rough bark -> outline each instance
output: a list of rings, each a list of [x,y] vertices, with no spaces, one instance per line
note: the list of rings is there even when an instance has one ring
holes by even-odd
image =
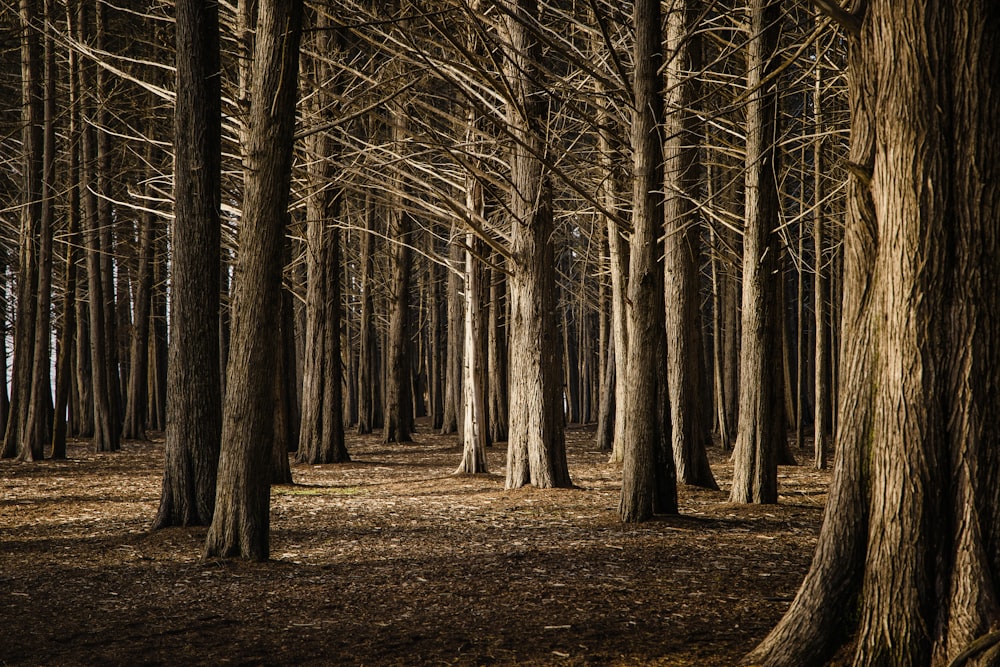
[[[360,286],[361,309],[359,323],[359,350],[358,391],[359,413],[357,428],[358,434],[366,434],[382,425],[380,378],[377,347],[378,337],[375,330],[374,317],[373,277],[374,269],[373,251],[374,241],[375,208],[373,199],[370,195],[366,197],[365,219],[367,228],[361,233],[361,250],[360,265],[361,269]]]
[[[700,304],[700,227],[697,212],[691,198],[696,194],[701,173],[698,145],[701,128],[692,104],[699,96],[694,73],[699,70],[700,42],[695,35],[697,5],[691,0],[677,0],[671,5],[667,20],[667,47],[670,57],[666,70],[666,102],[664,152],[664,220],[665,318],[667,342],[667,362],[672,432],[672,446],[678,482],[717,489],[717,485],[709,465],[706,448],[711,442],[711,415],[706,392]]]
[[[153,523],[154,529],[177,525],[208,525],[212,520],[215,504],[217,470],[221,441],[221,394],[218,347],[221,178],[221,92],[218,71],[220,59],[218,6],[198,0],[179,0],[177,4],[177,100],[174,119],[175,151],[175,213],[172,234],[172,257],[169,358],[167,380],[168,397],[164,471],[159,509]]]
[[[446,434],[458,432],[460,428],[459,417],[461,413],[462,391],[463,305],[461,294],[461,264],[462,260],[460,243],[452,242],[449,247],[449,260],[450,268],[447,281],[447,316],[446,363],[444,409],[441,433]],[[452,235],[457,233],[454,229]]]
[[[335,222],[339,212],[339,192],[331,188],[334,176],[330,160],[333,156],[333,146],[326,132],[312,136],[308,171],[311,189],[306,212],[306,282],[302,416],[302,427],[299,433],[297,461],[314,464],[350,461],[344,438],[340,337],[341,321],[340,266],[340,234]],[[330,96],[338,90],[336,80],[331,81],[330,67],[318,57],[312,66],[319,89],[313,96],[313,111],[323,117],[332,101]],[[326,12],[318,11],[316,17],[315,49],[317,53],[335,55],[335,44]]]
[[[935,1],[905,4],[877,1],[866,6],[860,36],[851,43],[849,90],[852,116],[848,205],[844,260],[843,348],[834,477],[816,553],[802,587],[782,621],[746,660],[757,665],[823,664],[850,635],[854,665],[945,665],[1000,622],[997,581],[1000,570],[1000,455],[995,446],[1000,430],[995,418],[1000,397],[996,389],[1000,353],[999,292],[998,218],[1000,214],[1000,78],[1000,18],[991,4],[979,0],[958,5]],[[985,651],[974,664],[996,664],[996,651]]]
[[[776,176],[776,119],[777,81],[768,75],[774,70],[774,58],[779,28],[780,0],[749,0],[750,38],[748,46],[748,84],[745,190],[745,216],[743,260],[742,338],[740,350],[739,422],[733,458],[734,470],[730,501],[740,503],[777,503],[777,467],[780,452],[787,449],[781,350],[779,283],[778,206]]]
[[[672,456],[663,457],[661,452],[669,452],[671,436],[666,400],[664,344],[665,338],[661,233],[664,219],[662,146],[658,129],[663,113],[663,94],[659,68],[662,63],[660,0],[637,0],[633,13],[635,71],[633,85],[634,104],[631,137],[633,153],[633,211],[629,255],[628,298],[626,305],[630,359],[624,374],[625,400],[619,407],[624,422],[623,465],[619,515],[623,522],[640,522],[651,518],[656,512],[677,513],[676,479]]]
[[[507,349],[506,273],[494,267],[490,284],[487,328],[488,346],[487,372],[488,392],[488,405],[487,414],[489,422],[488,443],[507,442],[509,430],[508,377]],[[499,260],[499,256],[494,255],[494,260]]]
[[[220,457],[215,512],[205,545],[205,557],[219,556],[263,560],[269,558],[269,459],[272,441],[273,415],[270,383],[259,382],[258,370],[275,368],[277,351],[269,334],[269,327],[280,315],[282,240],[287,220],[294,136],[296,89],[302,17],[302,0],[278,0],[260,5],[255,41],[248,127],[247,173],[232,302],[232,335],[223,418],[223,444]]]
[[[543,138],[546,119],[543,101],[537,80],[541,49],[536,33],[529,26],[537,20],[538,9],[536,0],[504,0],[506,14],[503,24],[504,76],[512,98],[506,101],[506,123],[513,142],[510,152],[511,275],[509,285],[511,309],[509,356],[510,377],[509,394],[511,407],[508,444],[506,488],[516,488],[528,484],[542,488],[571,486],[566,460],[559,337],[556,320],[555,275],[551,189],[540,156],[546,152]]]

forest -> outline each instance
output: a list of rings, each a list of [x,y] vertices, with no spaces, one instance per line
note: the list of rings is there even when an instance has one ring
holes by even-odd
[[[3,0],[0,49],[0,342],[0,598],[3,664],[167,663],[331,664],[996,665],[1000,662],[1000,290],[1000,13],[990,0],[630,0]]]

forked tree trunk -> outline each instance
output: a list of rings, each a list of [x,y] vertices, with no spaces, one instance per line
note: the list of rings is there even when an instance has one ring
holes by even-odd
[[[173,228],[168,382],[169,402],[166,428],[165,465],[158,512],[153,522],[153,529],[171,526],[208,525],[214,513],[221,430],[221,395],[218,346],[221,176],[221,92],[218,74],[220,59],[218,8],[196,0],[180,0],[177,4],[177,101],[174,120],[175,150],[175,215]]]
[[[706,447],[711,443],[711,412],[705,385],[700,302],[700,226],[697,212],[691,198],[695,195],[702,172],[698,152],[700,124],[691,105],[699,97],[695,78],[701,47],[694,23],[697,8],[693,0],[674,0],[667,18],[667,46],[670,57],[666,70],[667,108],[665,119],[664,164],[665,220],[664,243],[666,350],[672,432],[672,447],[678,482],[718,489],[707,456]]]
[[[670,448],[671,434],[667,402],[663,284],[663,267],[660,263],[662,245],[659,240],[663,229],[663,168],[661,146],[657,128],[662,119],[663,99],[659,70],[662,60],[660,33],[661,17],[659,0],[636,0],[633,14],[635,71],[633,87],[634,105],[631,137],[633,153],[633,204],[628,285],[627,316],[630,359],[624,374],[625,400],[619,407],[624,424],[622,487],[619,508],[620,519],[625,522],[642,522],[658,513],[677,513],[676,477]]]
[[[1000,353],[998,221],[1000,217],[1000,79],[1000,19],[988,0],[957,4],[934,0],[923,3],[872,2],[860,19],[860,31],[851,44],[848,74],[852,119],[845,251],[842,376],[834,476],[815,556],[801,589],[782,621],[747,659],[749,663],[779,666],[823,664],[850,636],[854,665],[919,667],[948,664],[981,636],[985,639],[964,664],[996,665],[1000,562],[996,546],[1000,538],[1000,437],[998,380]]]
[[[787,448],[783,372],[781,360],[781,322],[779,287],[778,203],[776,177],[776,119],[777,81],[771,76],[779,28],[780,0],[749,0],[749,14],[747,127],[745,190],[745,218],[743,259],[742,340],[740,351],[739,423],[733,458],[734,470],[730,501],[737,503],[776,503],[778,498],[777,467],[780,453]]]
[[[507,101],[506,122],[513,141],[510,151],[511,276],[509,282],[511,309],[509,353],[511,413],[507,460],[506,488],[516,488],[529,484],[542,488],[571,486],[566,459],[559,336],[556,320],[555,267],[551,189],[540,157],[545,151],[543,137],[546,120],[542,94],[537,81],[541,47],[534,29],[529,26],[538,19],[537,0],[503,0],[508,13],[501,26],[505,63],[504,76],[513,97]]]
[[[277,352],[268,329],[280,315],[282,241],[287,220],[294,137],[296,90],[302,14],[302,0],[278,0],[261,4],[257,24],[251,83],[247,159],[248,165],[232,305],[232,339],[228,369],[215,514],[206,539],[205,556],[238,557],[265,561],[269,556],[269,462],[273,429],[272,384],[260,381],[259,370],[275,368]]]

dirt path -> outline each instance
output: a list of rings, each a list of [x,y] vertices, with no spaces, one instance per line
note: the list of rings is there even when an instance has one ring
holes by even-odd
[[[424,428],[413,445],[383,445],[374,437],[348,437],[354,463],[329,466],[293,465],[294,486],[275,487],[272,499],[272,561],[265,564],[200,560],[205,529],[171,529],[151,534],[146,531],[157,507],[163,458],[162,442],[127,444],[119,454],[93,454],[82,443],[70,447],[70,461],[33,464],[0,463],[0,665],[192,664],[433,665],[540,664],[731,665],[776,623],[803,576],[815,543],[828,476],[804,466],[781,468],[781,504],[759,508],[728,505],[726,493],[682,488],[680,517],[624,528],[616,517],[620,471],[592,448],[590,430],[569,430],[569,469],[578,489],[503,491],[503,447],[490,451],[491,476],[452,477],[460,453],[455,438],[428,434]],[[725,488],[731,473],[721,452],[712,452],[713,468]]]

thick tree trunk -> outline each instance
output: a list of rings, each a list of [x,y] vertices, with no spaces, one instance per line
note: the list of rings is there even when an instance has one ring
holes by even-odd
[[[259,381],[259,370],[275,368],[277,351],[269,334],[269,327],[280,315],[282,239],[287,222],[294,136],[296,89],[302,16],[302,0],[278,0],[261,4],[256,28],[248,130],[247,175],[232,305],[232,339],[223,418],[223,444],[220,458],[215,513],[206,541],[205,556],[238,557],[265,561],[269,556],[269,461],[273,429],[272,385]]]
[[[153,523],[153,529],[177,525],[208,525],[213,518],[221,432],[221,393],[218,348],[221,175],[221,92],[218,71],[220,60],[218,7],[196,0],[177,1],[177,101],[174,120],[175,150],[175,215],[173,228],[168,383],[169,402],[166,429],[165,464],[159,509]]]
[[[783,372],[781,361],[781,320],[779,290],[778,204],[776,178],[776,118],[777,82],[772,76],[780,16],[780,0],[749,0],[750,38],[748,49],[748,84],[745,195],[746,199],[743,260],[742,339],[740,359],[739,423],[735,448],[733,482],[730,498],[735,503],[777,503],[777,467],[780,453],[787,448]]]
[[[665,232],[664,237],[666,354],[673,440],[672,447],[678,482],[714,489],[718,488],[708,461],[706,448],[711,442],[711,415],[705,381],[700,304],[700,226],[697,212],[691,199],[696,193],[702,171],[698,151],[700,124],[691,105],[699,97],[694,72],[698,72],[701,46],[695,30],[696,8],[690,0],[677,0],[672,4],[667,20],[667,47],[671,57],[667,66],[666,86],[668,91],[664,149]]]
[[[1000,540],[1000,453],[994,445],[1000,437],[1000,426],[992,417],[1000,407],[997,383],[1000,353],[998,234],[1000,211],[1000,79],[1000,21],[992,4],[979,0],[960,5],[934,1],[916,4],[878,2],[868,5],[850,55],[851,147],[845,253],[842,377],[833,484],[815,557],[798,595],[781,622],[747,660],[764,666],[822,664],[850,635],[855,666],[944,666],[1000,623],[999,560],[995,546]],[[997,649],[993,644],[971,664],[997,664]]]
[[[538,9],[536,0],[505,0],[504,4],[509,13],[504,22],[505,79],[513,97],[507,101],[507,125],[514,142],[509,157],[511,172],[510,194],[512,274],[509,281],[511,309],[509,354],[511,411],[507,461],[506,488],[517,488],[529,483],[540,488],[571,486],[566,460],[559,335],[556,322],[555,263],[551,191],[540,157],[545,151],[543,137],[546,119],[542,95],[536,79],[541,56],[541,46],[535,33],[527,25],[537,20]]]
[[[676,477],[670,448],[671,432],[667,402],[663,284],[664,269],[660,262],[664,210],[662,193],[663,177],[662,149],[657,128],[662,119],[663,96],[659,71],[663,59],[660,35],[661,16],[659,0],[637,0],[633,14],[635,72],[633,86],[634,106],[631,138],[633,153],[633,203],[627,302],[626,306],[630,359],[624,374],[625,401],[618,407],[625,422],[624,435],[622,483],[619,514],[623,522],[640,522],[651,518],[654,513],[677,513]]]

